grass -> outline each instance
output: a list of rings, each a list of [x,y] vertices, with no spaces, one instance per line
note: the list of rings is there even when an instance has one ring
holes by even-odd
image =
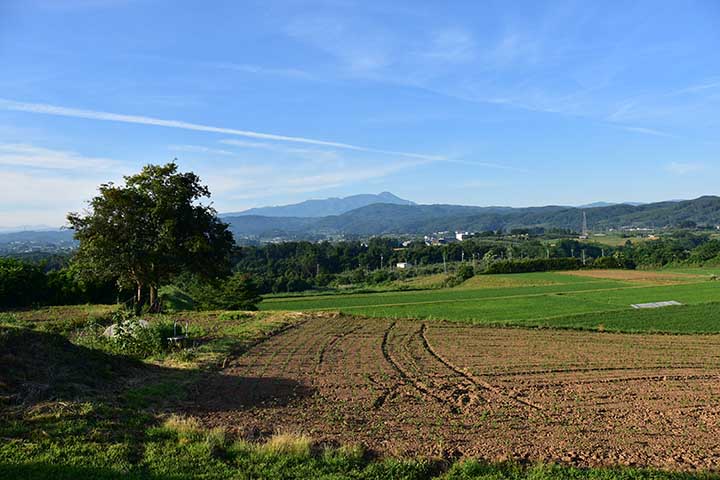
[[[638,309],[565,316],[542,319],[535,319],[523,321],[499,322],[498,326],[517,326],[576,329],[626,333],[661,333],[684,334],[708,334],[720,332],[720,303],[708,303],[704,304],[677,306],[659,309]]]
[[[266,300],[260,304],[260,309],[265,311],[278,310],[301,311],[324,310],[335,310],[348,308],[414,304],[427,304],[441,302],[472,301],[525,296],[532,296],[577,291],[613,289],[634,286],[630,283],[610,280],[582,279],[568,275],[569,282],[562,284],[541,285],[533,286],[470,289],[454,288],[435,290],[365,294],[338,295],[330,296],[314,296]]]
[[[53,404],[28,414],[22,422],[0,422],[0,434],[6,439],[0,446],[0,478],[67,480],[79,478],[172,480],[191,479],[300,479],[313,478],[336,479],[420,479],[467,480],[473,479],[514,480],[584,479],[593,480],[718,480],[719,476],[702,473],[676,473],[624,468],[606,469],[585,469],[556,465],[487,464],[475,461],[452,463],[436,460],[404,459],[374,459],[359,447],[324,447],[314,444],[308,436],[288,433],[277,434],[262,442],[250,442],[233,438],[220,428],[204,429],[195,418],[171,415],[162,420],[131,413],[128,409],[108,407],[85,403],[69,409]]]
[[[258,342],[304,320],[305,316],[286,311],[244,312],[179,312],[171,318],[190,323],[197,345],[144,362],[72,343],[76,330],[89,323],[106,322],[114,306],[83,306],[0,313],[0,478],[46,479],[59,480],[80,478],[173,480],[188,479],[290,479],[313,478],[338,479],[389,479],[627,480],[720,480],[720,476],[708,473],[676,473],[632,468],[586,469],[550,464],[488,464],[471,460],[456,462],[444,459],[377,459],[358,446],[324,446],[302,432],[282,431],[258,441],[249,442],[218,428],[205,428],[197,419],[179,413],[194,383],[204,375],[213,375],[216,367]],[[544,273],[496,276],[488,282],[453,289],[271,299],[263,306],[269,310],[334,309],[365,315],[447,319],[478,324],[550,328],[567,328],[621,332],[720,333],[720,283],[712,282],[664,286],[649,286],[619,281],[580,278],[562,274]],[[675,299],[688,305],[654,310],[633,310],[629,303]]]
[[[674,300],[689,305],[697,305],[720,301],[720,283],[703,280],[675,285],[655,285],[600,279],[593,279],[561,274],[525,274],[519,278],[523,282],[539,282],[534,286],[521,286],[501,288],[451,289],[326,297],[310,297],[279,300],[262,305],[266,309],[319,310],[338,310],[345,313],[370,317],[395,318],[439,319],[477,324],[554,326],[586,328],[603,324],[608,328],[620,331],[660,331],[682,333],[696,332],[713,333],[720,332],[720,322],[716,321],[718,315],[711,307],[698,307],[703,313],[696,316],[695,309],[671,309],[637,313],[630,304]],[[566,283],[542,284],[549,281]]]

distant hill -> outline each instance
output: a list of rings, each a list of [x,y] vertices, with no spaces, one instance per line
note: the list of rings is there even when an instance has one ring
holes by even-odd
[[[331,198],[305,201],[300,203],[290,205],[261,207],[233,213],[222,213],[221,217],[254,215],[268,217],[302,217],[309,218],[322,217],[342,214],[355,209],[378,203],[402,205],[416,205],[411,201],[402,199],[389,192],[383,192],[379,194],[362,194],[339,198]]]
[[[67,229],[54,229],[52,230],[31,230],[0,232],[0,245],[21,242],[28,242],[48,244],[68,243],[73,242],[74,231]]]
[[[449,230],[481,231],[530,227],[581,229],[583,209],[575,207],[553,206],[523,208],[458,206],[454,205],[409,205],[373,204],[338,215],[315,218],[274,218],[259,216],[237,216],[224,218],[237,236],[309,238],[320,234],[329,235],[343,234],[348,235],[420,234]],[[609,228],[636,227],[662,228],[676,226],[688,221],[701,225],[720,225],[720,197],[706,196],[694,200],[661,202],[641,205],[620,204],[591,208],[586,212],[590,229],[604,230]]]
[[[452,205],[419,205],[402,200],[408,204],[374,203],[336,215],[309,217],[287,216],[283,217],[251,214],[225,215],[223,220],[227,222],[238,240],[245,238],[267,239],[300,239],[317,240],[333,236],[366,236],[390,234],[403,234],[420,235],[441,231],[481,231],[535,227],[572,229],[579,232],[582,222],[582,211],[586,212],[589,228],[593,230],[627,227],[641,227],[658,228],[680,226],[689,221],[699,225],[720,225],[720,196],[705,196],[693,200],[661,202],[637,205],[621,204],[592,207],[545,206],[541,207],[515,208],[499,206],[484,207]],[[26,231],[0,234],[0,253],[10,251],[18,252],[33,251],[54,245],[66,248],[76,245],[70,229],[49,231]]]
[[[600,202],[595,202],[588,204],[580,205],[575,208],[585,209],[612,206],[621,204],[622,205],[627,205],[636,206],[643,205],[643,202],[622,202],[618,203],[599,201]]]

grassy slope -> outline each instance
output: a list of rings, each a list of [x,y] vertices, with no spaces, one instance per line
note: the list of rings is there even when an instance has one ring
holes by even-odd
[[[488,299],[528,296],[576,291],[623,288],[632,285],[624,282],[610,280],[582,279],[582,281],[564,284],[556,284],[532,286],[470,289],[452,288],[436,290],[359,294],[324,296],[314,296],[266,300],[260,304],[261,310],[290,310],[295,311],[324,310],[330,310],[354,307],[365,307],[385,305],[424,304],[444,302],[487,300]]]
[[[312,310],[317,309],[335,309],[352,314],[377,317],[400,318],[441,319],[481,324],[544,325],[560,325],[551,318],[608,312],[609,318],[629,318],[632,323],[638,314],[649,319],[656,317],[664,320],[656,326],[659,331],[720,331],[720,322],[715,326],[713,309],[707,309],[708,319],[701,325],[692,322],[704,319],[699,317],[689,320],[684,316],[688,310],[671,310],[670,314],[658,311],[636,314],[630,304],[674,300],[690,305],[720,301],[720,283],[707,281],[674,285],[656,285],[584,278],[565,275],[529,274],[521,279],[526,282],[531,275],[538,275],[537,282],[558,281],[560,276],[567,283],[559,284],[498,288],[456,289],[322,297],[308,297],[268,301],[263,305],[264,309]],[[595,324],[615,325],[622,330],[639,327],[615,322],[603,322],[601,317],[592,317],[587,321]],[[680,315],[675,328],[667,316]],[[650,320],[644,331],[655,329]],[[567,320],[559,320],[563,326],[568,325]],[[586,325],[577,319],[571,323]]]

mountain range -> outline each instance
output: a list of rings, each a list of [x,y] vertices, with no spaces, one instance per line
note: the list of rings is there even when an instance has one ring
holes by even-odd
[[[373,204],[416,205],[411,201],[402,199],[389,192],[383,192],[379,194],[362,194],[339,198],[316,199],[304,201],[296,204],[255,208],[239,212],[221,214],[221,217],[241,216],[254,215],[268,217],[304,217],[311,218],[338,215]]]
[[[481,231],[536,227],[569,229],[579,231],[582,224],[582,212],[585,212],[590,230],[600,231],[612,228],[635,227],[660,228],[681,226],[688,224],[711,226],[720,225],[720,196],[706,196],[691,200],[676,200],[642,204],[630,203],[614,204],[598,202],[580,207],[551,206],[516,208],[501,206],[484,207],[440,204],[423,205],[402,199],[388,192],[375,195],[356,195],[350,197],[308,201],[292,205],[257,208],[241,212],[221,214],[223,221],[227,222],[238,240],[249,239],[309,239],[314,240],[341,236],[420,235],[443,231]],[[72,230],[46,230],[42,231],[0,232],[0,250],[9,245],[67,244],[72,241]]]
[[[379,203],[364,206],[341,214],[322,217],[272,217],[260,215],[225,216],[224,220],[230,224],[233,232],[237,237],[278,238],[315,238],[319,236],[404,234],[417,235],[449,230],[482,231],[530,227],[561,228],[580,231],[582,222],[582,211],[586,212],[590,230],[603,230],[611,228],[634,227],[660,228],[678,226],[686,222],[693,222],[699,225],[720,225],[720,197],[706,196],[693,200],[660,202],[636,205],[630,204],[616,204],[583,208],[562,206],[553,206],[518,208],[494,206],[484,207],[449,205],[403,205]]]

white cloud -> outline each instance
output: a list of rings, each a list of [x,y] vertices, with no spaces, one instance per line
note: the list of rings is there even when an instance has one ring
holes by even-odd
[[[10,171],[0,170],[0,226],[13,226],[25,224],[45,224],[53,226],[60,226],[65,223],[64,219],[68,212],[82,210],[85,206],[84,202],[89,199],[96,193],[98,185],[111,179],[106,178],[95,178],[38,174],[32,174]]]
[[[301,69],[289,68],[278,68],[249,64],[240,64],[229,62],[199,62],[200,65],[220,69],[240,72],[260,75],[281,76],[292,77],[302,79],[311,79],[312,77],[309,73]]]
[[[172,151],[191,153],[195,153],[212,155],[231,156],[235,155],[234,153],[227,150],[217,149],[212,148],[203,146],[193,145],[169,145],[168,149]]]
[[[379,149],[338,142],[291,136],[271,134],[198,124],[175,120],[169,120],[150,117],[71,108],[47,104],[27,103],[4,99],[0,99],[0,108],[8,110],[95,120],[147,125],[224,134],[274,141],[316,145],[349,150],[431,160],[439,160],[444,158],[440,156]]]
[[[0,144],[0,165],[61,170],[77,170],[81,169],[104,170],[115,168],[120,164],[116,161],[105,158],[83,156],[71,151],[54,150],[26,144],[7,144]]]
[[[626,126],[620,127],[627,131],[636,133],[640,133],[655,136],[666,137],[671,138],[674,136],[669,134],[655,129],[640,127]]]
[[[684,175],[699,172],[705,169],[705,165],[697,163],[693,163],[671,162],[665,166],[665,170],[671,173],[679,175]]]

